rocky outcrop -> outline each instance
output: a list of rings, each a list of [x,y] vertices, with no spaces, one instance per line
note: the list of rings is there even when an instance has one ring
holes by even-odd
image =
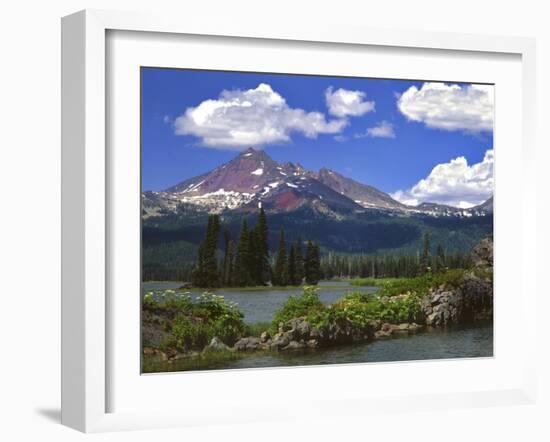
[[[285,351],[324,348],[344,344],[349,344],[355,342],[361,342],[403,334],[411,334],[421,330],[424,326],[414,323],[391,324],[373,320],[364,327],[358,327],[347,321],[318,328],[310,324],[305,317],[299,317],[279,324],[278,332],[271,337],[267,332],[262,333],[260,338],[249,337],[240,339],[232,349],[236,351],[255,351],[268,350]]]
[[[454,285],[446,284],[430,290],[428,294],[421,301],[422,310],[426,318],[426,325],[433,326],[441,326],[485,319],[492,319],[493,309],[493,241],[491,236],[481,241],[473,250],[471,254],[471,259],[474,266],[472,270],[466,271],[460,281]]]
[[[421,300],[421,305],[425,318],[426,325],[431,326],[440,326],[460,322],[462,316],[463,300],[463,294],[460,288],[443,285],[434,290],[432,288],[428,295]]]
[[[260,338],[251,336],[245,337],[238,340],[234,345],[233,350],[238,351],[256,351],[268,348],[267,344],[261,342]]]
[[[489,272],[493,272],[493,240],[492,236],[491,236],[484,239],[473,248],[471,255],[471,259],[473,264],[475,268],[485,270]]]

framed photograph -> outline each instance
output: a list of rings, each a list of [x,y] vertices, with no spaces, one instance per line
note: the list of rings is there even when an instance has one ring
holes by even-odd
[[[536,326],[524,310],[537,294],[527,259],[536,247],[533,225],[536,217],[529,169],[533,163],[534,43],[530,39],[316,27],[280,30],[263,24],[235,23],[218,26],[195,18],[192,22],[138,14],[86,11],[63,18],[63,328],[62,423],[83,431],[147,428],[324,416],[331,402],[341,415],[419,407],[435,409],[531,402],[536,389],[530,337]],[[283,406],[296,391],[305,401],[300,410]],[[523,186],[517,186],[516,175],[523,174]]]

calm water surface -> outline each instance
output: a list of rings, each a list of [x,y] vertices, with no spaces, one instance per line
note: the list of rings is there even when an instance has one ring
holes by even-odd
[[[275,312],[283,306],[288,297],[301,295],[303,291],[300,287],[281,290],[270,290],[244,291],[240,292],[234,289],[219,289],[213,290],[216,294],[224,296],[226,300],[238,303],[238,308],[244,315],[245,322],[249,323],[266,322],[271,322]],[[350,291],[357,291],[373,293],[377,291],[377,287],[357,287],[351,286],[346,282],[327,281],[319,283],[319,296],[321,301],[326,304],[333,303]],[[180,287],[182,283],[174,282],[148,282],[142,284],[142,294],[152,290],[172,289],[176,289]],[[200,291],[192,291],[198,295]]]

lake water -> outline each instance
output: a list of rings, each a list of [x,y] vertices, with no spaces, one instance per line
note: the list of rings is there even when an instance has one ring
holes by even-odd
[[[218,295],[223,295],[226,300],[238,303],[238,308],[244,315],[244,319],[246,323],[271,322],[275,312],[283,306],[288,297],[301,295],[303,291],[300,287],[277,290],[272,290],[244,291],[240,292],[236,289],[220,289],[212,290]],[[319,283],[319,296],[321,301],[326,304],[332,304],[350,291],[358,291],[372,293],[377,291],[377,287],[354,287],[345,282],[328,281]],[[142,284],[142,290],[143,294],[151,290],[176,289],[180,287],[182,283],[174,282],[148,282]]]

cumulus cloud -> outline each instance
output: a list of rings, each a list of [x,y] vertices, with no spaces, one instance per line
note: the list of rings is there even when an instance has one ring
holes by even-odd
[[[387,121],[382,121],[375,126],[367,128],[366,132],[362,133],[355,134],[354,137],[357,138],[373,137],[376,138],[395,138],[395,133],[393,125]]]
[[[469,165],[465,157],[458,157],[446,163],[439,164],[433,168],[429,175],[407,190],[400,190],[392,194],[393,198],[403,203],[411,205],[417,205],[423,202],[432,202],[464,208],[472,207],[486,201],[493,193],[493,176],[494,154],[493,149],[488,149],[481,162]]]
[[[415,85],[411,87],[398,97],[397,102],[398,109],[409,120],[424,123],[427,127],[451,131],[462,131],[474,133],[493,131],[493,123],[494,101],[493,86],[481,85],[464,85],[437,83],[423,83],[419,90]]]
[[[273,90],[269,84],[261,83],[255,89],[241,90],[223,90],[217,99],[205,100],[195,107],[187,108],[185,112],[174,120],[174,130],[177,135],[192,135],[201,139],[203,145],[214,148],[239,150],[248,147],[289,141],[291,132],[300,133],[309,138],[315,138],[320,134],[339,134],[348,123],[346,119],[336,119],[328,121],[322,112],[308,112],[299,108],[291,108],[280,94]]]
[[[334,91],[333,87],[329,87],[325,92],[325,99],[330,114],[340,118],[344,118],[350,116],[360,116],[375,110],[375,101],[366,101],[366,92],[349,90],[340,88]]]

